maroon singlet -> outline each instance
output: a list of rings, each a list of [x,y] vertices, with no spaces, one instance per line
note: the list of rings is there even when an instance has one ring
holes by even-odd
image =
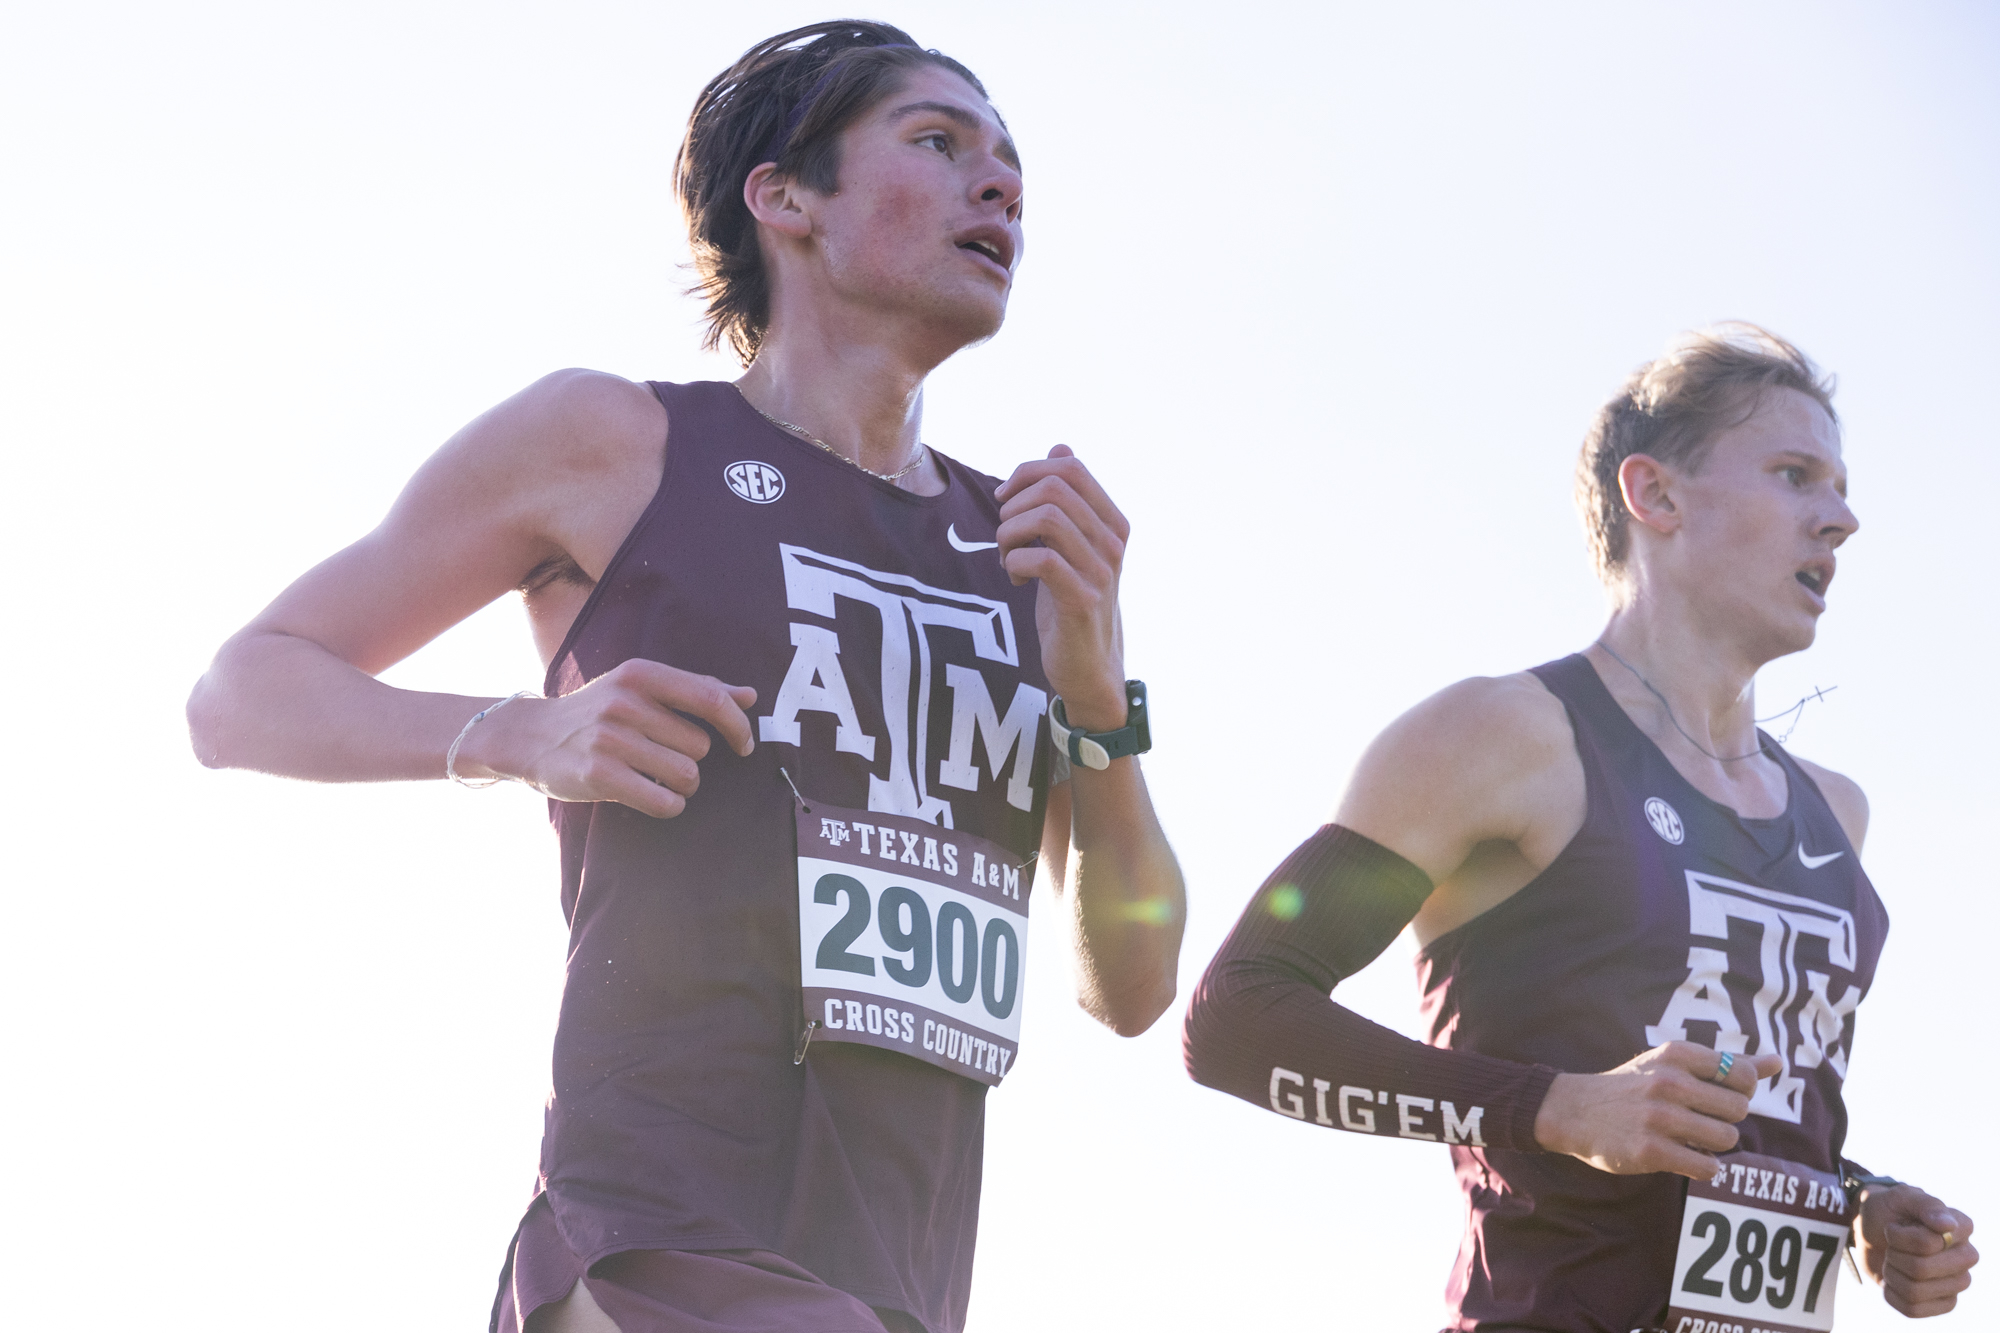
[[[994,550],[997,482],[940,455],[948,489],[929,498],[908,493],[768,423],[727,383],[652,386],[669,414],[670,437],[659,491],[592,593],[547,674],[550,695],[572,691],[629,658],[647,658],[757,689],[757,749],[745,760],[718,743],[701,765],[701,786],[679,818],[656,820],[616,804],[551,804],[562,853],[562,905],[572,931],[539,1179],[566,1247],[587,1264],[631,1249],[774,1252],[870,1306],[910,1313],[934,1333],[961,1328],[967,1306],[980,1190],[985,1087],[928,1063],[866,1045],[817,1042],[794,1064],[802,1027],[793,788],[833,806],[906,815],[977,834],[1026,857],[1039,848],[1051,766],[1032,584],[1013,587]]]
[[[1694,789],[1629,718],[1584,656],[1575,655],[1533,670],[1568,711],[1586,778],[1588,809],[1584,825],[1551,865],[1513,898],[1427,945],[1416,962],[1433,1044],[1580,1072],[1607,1070],[1664,1041],[1682,1039],[1734,1053],[1779,1052],[1785,1072],[1759,1086],[1739,1149],[1836,1171],[1847,1126],[1840,1092],[1855,1031],[1854,1009],[1870,986],[1889,921],[1843,830],[1814,781],[1771,739],[1759,732],[1764,751],[1783,767],[1789,788],[1788,808],[1774,819],[1746,819]],[[1468,1230],[1449,1287],[1454,1329],[1554,1328],[1622,1333],[1654,1324],[1666,1309],[1686,1182],[1674,1175],[1614,1176],[1565,1155],[1455,1146],[1450,1149],[1469,1204]]]

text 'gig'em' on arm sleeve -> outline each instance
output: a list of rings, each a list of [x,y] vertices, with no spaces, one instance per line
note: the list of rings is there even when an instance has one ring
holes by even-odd
[[[1343,825],[1327,824],[1293,851],[1259,889],[1194,992],[1184,1029],[1184,1059],[1194,1081],[1295,1119],[1353,1132],[1518,1151],[1541,1152],[1534,1135],[1536,1115],[1558,1070],[1415,1042],[1337,1005],[1330,998],[1334,986],[1375,959],[1412,919],[1434,888],[1426,873],[1400,855]]]

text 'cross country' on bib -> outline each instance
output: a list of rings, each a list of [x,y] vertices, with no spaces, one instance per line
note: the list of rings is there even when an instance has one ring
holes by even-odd
[[[998,1085],[1017,1055],[1031,879],[1019,857],[987,839],[907,817],[807,802],[796,807],[801,977],[805,1020],[817,1023],[811,1041],[857,1042],[907,1054],[987,1085]]]
[[[1833,1327],[1835,1289],[1851,1221],[1845,1194],[1836,1175],[1777,1158],[1748,1153],[1721,1156],[1722,1169],[1711,1180],[1691,1183],[1687,1192],[1666,1329],[1671,1333],[1820,1333]]]

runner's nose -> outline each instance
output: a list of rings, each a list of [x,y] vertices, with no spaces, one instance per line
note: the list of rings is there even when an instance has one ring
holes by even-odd
[[[1009,223],[1018,220],[1024,183],[1019,170],[995,156],[990,172],[984,174],[974,183],[972,194],[977,201],[988,204],[1000,202]]]

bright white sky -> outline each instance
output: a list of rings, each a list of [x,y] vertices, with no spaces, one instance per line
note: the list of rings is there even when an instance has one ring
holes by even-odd
[[[1567,495],[1574,448],[1594,406],[1678,330],[1728,316],[1762,320],[1838,372],[1860,535],[1848,546],[1818,648],[1766,671],[1768,710],[1825,684],[1793,747],[1860,778],[1875,803],[1867,861],[1895,919],[1849,1083],[1853,1154],[2000,1225],[1991,1137],[1995,806],[1991,509],[2000,478],[1992,388],[2000,358],[2000,12],[1974,3],[962,5],[908,2],[883,13],[982,73],[1027,161],[1029,247],[1008,329],[935,377],[927,438],[993,473],[1067,441],[1097,469],[1136,524],[1125,595],[1132,670],[1152,685],[1158,749],[1146,766],[1192,889],[1183,994],[1264,872],[1327,813],[1361,744],[1397,712],[1455,677],[1516,669],[1581,647],[1604,613]],[[463,421],[551,368],[582,364],[641,378],[729,377],[732,365],[699,355],[669,162],[696,89],[754,39],[828,13],[802,4],[206,3],[18,6],[0,24],[0,427],[12,482],[0,495],[24,601],[9,646],[6,994],[15,1324],[256,1328],[478,1328],[534,1168],[564,944],[542,804],[523,789],[325,788],[199,769],[187,750],[180,703],[216,645],[300,570],[369,528],[419,461]],[[1322,1132],[1195,1088],[1179,1070],[1177,1014],[1131,1043],[1094,1028],[1072,1005],[1053,949],[1034,961],[1020,1070],[993,1099],[973,1330],[1432,1329],[1460,1218],[1443,1151]],[[501,603],[393,672],[396,682],[501,695],[539,680],[518,607]],[[1371,1017],[1415,1030],[1407,942],[1340,992]],[[1842,1290],[1843,1329],[1900,1326],[1871,1291]],[[1963,1303],[1956,1327],[1994,1327],[2000,1269]]]

